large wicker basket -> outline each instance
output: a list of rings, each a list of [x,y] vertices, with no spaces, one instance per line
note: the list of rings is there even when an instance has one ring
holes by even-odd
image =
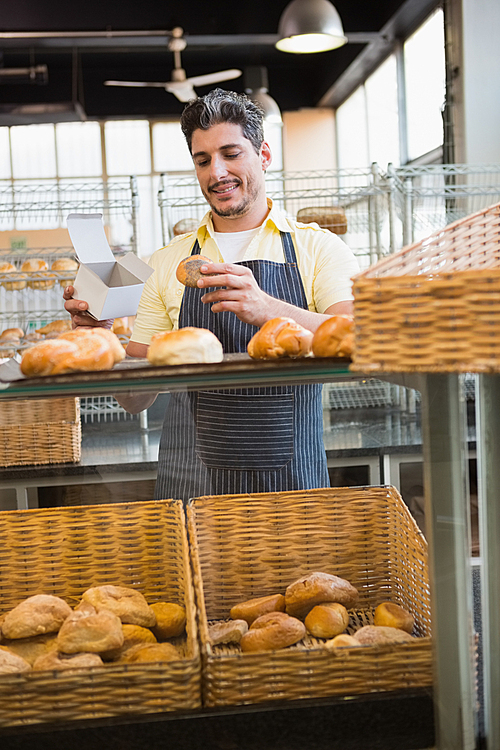
[[[149,603],[164,600],[184,604],[187,614],[186,635],[176,641],[182,657],[177,661],[168,663],[109,664],[78,671],[70,675],[63,672],[45,671],[0,676],[0,726],[136,715],[196,708],[200,706],[200,658],[196,632],[194,598],[183,509],[180,501],[162,501],[43,510],[0,512],[0,616],[26,597],[41,593],[58,595],[74,606],[88,587],[107,583],[135,588],[144,594]]]
[[[353,286],[355,315],[355,346],[352,369],[364,372],[500,372],[500,203],[456,221],[428,238],[407,247],[395,254],[384,259],[355,277]]]
[[[425,541],[396,490],[391,487],[362,487],[196,498],[188,506],[188,520],[203,662],[203,699],[206,706],[258,703],[276,700],[309,699],[429,686],[432,682],[432,667],[430,629],[430,604]],[[350,631],[373,621],[373,608],[384,599],[396,602],[414,613],[416,640],[395,646],[374,646],[330,652],[323,647],[323,642],[308,635],[299,645],[281,651],[242,653],[237,645],[211,646],[208,633],[208,622],[229,618],[229,610],[235,603],[255,597],[284,592],[287,585],[312,570],[334,573],[352,582],[360,592],[359,609],[350,613]]]
[[[80,400],[73,398],[57,398],[42,400],[5,400],[0,403],[0,466],[47,464],[75,462],[80,460],[81,452]]]

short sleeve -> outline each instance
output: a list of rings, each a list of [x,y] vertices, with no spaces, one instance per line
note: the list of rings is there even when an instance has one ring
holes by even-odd
[[[155,267],[154,256],[150,260],[150,265],[154,268],[154,272],[146,282],[140,300],[131,338],[132,341],[148,345],[150,344],[153,334],[173,329],[173,327],[171,319],[167,312],[165,302],[160,292],[159,285],[159,269]]]
[[[313,280],[313,300],[317,312],[324,313],[330,306],[339,302],[353,299],[352,290],[352,279],[360,271],[358,262],[353,252],[337,235],[328,232],[318,234],[318,244],[315,255],[316,259]]]

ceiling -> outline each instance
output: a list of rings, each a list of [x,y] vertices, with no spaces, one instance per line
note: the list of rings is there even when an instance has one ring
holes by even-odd
[[[2,4],[0,35],[0,66],[5,69],[44,65],[48,66],[48,83],[0,83],[0,125],[59,118],[49,113],[23,114],[22,106],[70,103],[78,100],[88,119],[179,116],[184,105],[162,88],[113,88],[102,85],[105,79],[157,81],[170,80],[174,61],[173,54],[168,49],[169,32],[178,25],[184,29],[187,46],[182,55],[182,64],[189,77],[229,68],[244,70],[250,66],[263,66],[267,69],[270,94],[284,111],[317,106],[336,106],[390,50],[395,39],[407,36],[437,4],[437,0],[334,0],[350,43],[337,50],[313,55],[291,55],[274,49],[279,19],[289,0],[249,0],[245,2],[230,0],[140,0],[86,0],[81,4],[58,0],[17,0]],[[246,88],[242,77],[219,85],[241,92]],[[205,93],[212,87],[197,87],[197,94]],[[135,32],[139,34],[122,36],[118,32]]]

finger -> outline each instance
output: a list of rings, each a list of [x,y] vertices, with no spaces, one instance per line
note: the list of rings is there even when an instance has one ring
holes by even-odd
[[[241,289],[243,286],[248,285],[248,280],[243,278],[242,276],[237,276],[230,274],[219,274],[215,276],[209,276],[198,280],[197,285],[200,288],[218,287],[235,288]]]
[[[63,293],[63,297],[65,300],[69,300],[73,297],[74,291],[74,287],[70,285],[65,288]]]
[[[250,269],[240,264],[222,263],[210,263],[212,264],[207,264],[200,267],[200,271],[203,273],[209,273],[243,275],[251,273]]]

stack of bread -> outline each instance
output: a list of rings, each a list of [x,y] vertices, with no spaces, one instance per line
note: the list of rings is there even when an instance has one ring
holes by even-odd
[[[211,645],[232,644],[238,645],[243,652],[278,650],[296,644],[307,636],[324,640],[326,649],[397,642],[413,640],[412,632],[414,620],[411,614],[395,603],[383,602],[374,610],[373,625],[366,625],[355,630],[349,614],[358,601],[358,591],[350,582],[340,577],[322,572],[312,572],[291,583],[284,592],[255,598],[235,604],[228,613],[231,619],[209,623],[208,632]]]
[[[185,632],[186,616],[184,607],[174,602],[157,602],[150,605],[138,590],[120,586],[104,585],[90,588],[84,592],[76,608],[72,609],[64,599],[53,595],[38,594],[25,599],[0,619],[0,673],[25,672],[31,670],[74,670],[109,663],[126,663],[172,661],[182,658],[182,636]]]
[[[354,320],[352,316],[346,315],[334,315],[323,321],[314,334],[299,324],[291,318],[285,317],[279,317],[269,320],[258,330],[250,340],[247,349],[249,356],[255,359],[266,359],[311,357],[351,357],[354,345]]]

